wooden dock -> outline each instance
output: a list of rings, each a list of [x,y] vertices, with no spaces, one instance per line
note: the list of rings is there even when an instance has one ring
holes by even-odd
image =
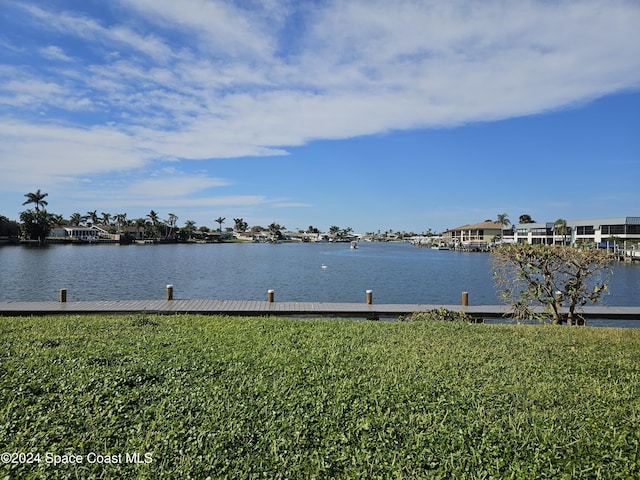
[[[243,316],[337,317],[374,319],[381,318],[394,318],[410,315],[414,312],[423,312],[442,308],[457,312],[463,312],[477,319],[488,319],[503,318],[509,311],[508,307],[501,305],[470,306],[429,304],[377,304],[355,303],[305,302],[272,302],[268,301],[176,299],[177,300],[117,300],[66,302],[51,301],[47,302],[0,302],[0,316],[56,315],[67,314],[136,314],[145,312],[151,314],[193,314]],[[640,307],[616,307],[592,306],[582,308],[581,315],[587,319],[626,320],[640,320]]]

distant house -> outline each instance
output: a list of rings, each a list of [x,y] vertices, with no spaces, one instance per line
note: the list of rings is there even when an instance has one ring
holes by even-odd
[[[95,240],[100,238],[101,234],[105,232],[93,226],[59,226],[52,229],[49,236],[61,238],[70,238],[80,240]]]
[[[442,241],[447,245],[459,247],[475,247],[480,248],[485,247],[494,240],[494,238],[503,234],[503,225],[499,223],[490,221],[481,222],[481,223],[465,225],[445,231],[442,235]]]
[[[94,225],[92,226],[58,226],[51,229],[49,236],[56,238],[62,238],[83,241],[114,240],[119,240],[119,235],[110,234],[104,229]]]
[[[206,232],[196,231],[192,232],[192,238],[198,238],[206,242],[211,243],[216,243],[231,239],[235,236],[230,232],[222,232],[210,230]]]
[[[250,242],[264,242],[267,240],[268,236],[266,232],[243,231],[245,232],[233,232],[234,237],[238,240]]]

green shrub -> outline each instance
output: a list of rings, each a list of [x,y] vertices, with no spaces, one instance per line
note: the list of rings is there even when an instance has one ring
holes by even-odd
[[[454,322],[458,322],[475,323],[475,320],[470,316],[464,312],[460,311],[460,312],[451,310],[444,308],[440,308],[422,312],[414,312],[408,317],[401,317],[399,321],[420,322],[428,321],[429,322],[437,321]]]

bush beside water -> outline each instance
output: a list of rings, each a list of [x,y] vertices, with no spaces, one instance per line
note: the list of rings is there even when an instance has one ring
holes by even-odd
[[[0,477],[17,478],[294,478],[638,478],[640,474],[640,329],[574,328],[528,325],[477,325],[464,322],[361,322],[357,321],[138,315],[0,318],[0,451],[42,454],[40,463],[11,463],[0,466]],[[83,455],[84,463],[77,465],[46,465],[44,454]],[[111,464],[87,463],[89,453],[122,456],[122,461]],[[123,459],[135,452],[151,463],[134,464]]]

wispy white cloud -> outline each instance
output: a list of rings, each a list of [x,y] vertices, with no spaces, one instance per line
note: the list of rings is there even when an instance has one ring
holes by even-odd
[[[306,208],[311,207],[314,205],[308,203],[300,202],[290,202],[281,201],[277,202],[273,202],[272,206],[278,208]]]
[[[140,167],[148,160],[148,154],[138,149],[133,138],[108,127],[82,128],[47,124],[43,125],[14,121],[0,121],[0,168],[3,172],[3,180],[10,186],[19,188],[23,185],[37,183],[50,184],[56,181],[68,181],[73,178]]]
[[[0,65],[0,104],[7,107],[0,119],[0,167],[11,182],[42,183],[126,171],[151,165],[154,161],[284,155],[288,148],[319,139],[338,139],[410,128],[447,126],[534,114],[564,107],[626,89],[640,88],[640,30],[640,4],[629,0],[541,1],[404,1],[362,0],[316,2],[302,5],[291,0],[258,0],[247,3],[216,0],[120,0],[104,18],[52,4],[40,7],[25,1],[18,4],[26,17],[23,29],[37,31],[35,54],[47,60],[35,66],[21,61]],[[192,178],[172,187],[189,202],[189,185],[195,189],[217,187],[214,179]],[[167,186],[150,180],[130,187],[149,191]],[[35,111],[44,113],[38,121],[29,120]],[[15,53],[21,47],[8,40]],[[265,201],[251,195],[247,201]]]
[[[140,35],[130,28],[123,25],[107,26],[103,25],[97,20],[65,11],[56,11],[28,5],[24,8],[40,23],[41,27],[50,30],[54,30],[66,35],[72,35],[79,39],[92,43],[95,48],[128,48],[147,55],[156,61],[162,61],[173,55],[170,48],[163,41],[152,34]]]
[[[241,208],[254,207],[268,204],[268,199],[259,195],[225,195],[207,196],[199,198],[190,198],[168,197],[162,196],[158,191],[152,196],[141,197],[143,196],[100,198],[91,198],[91,204],[98,204],[107,209],[134,212],[146,212],[150,209],[156,209],[165,212],[171,211],[176,212],[181,219],[191,214],[202,211],[211,212],[213,208],[223,207],[227,210],[235,208]],[[83,204],[88,204],[87,197],[77,196],[74,197]],[[142,215],[141,213],[133,214]]]
[[[66,55],[63,50],[59,47],[52,45],[40,48],[39,50],[42,56],[48,59],[66,62],[69,62],[73,60],[70,56]]]
[[[260,9],[256,12],[257,3],[246,9],[232,2],[200,0],[189,0],[178,2],[170,0],[121,0],[121,2],[151,20],[160,23],[163,27],[183,32],[187,31],[198,39],[193,48],[199,51],[213,56],[234,57],[247,55],[262,58],[272,55],[274,50],[273,23],[274,15],[269,14],[270,10]]]
[[[96,209],[100,211],[125,212],[132,218],[143,217],[152,209],[163,215],[173,212],[183,221],[193,216],[208,218],[212,216],[211,211],[222,208],[226,211],[253,208],[270,207],[274,201],[261,194],[244,195],[228,194],[228,187],[234,183],[228,180],[209,176],[203,173],[199,174],[188,173],[174,167],[167,167],[148,173],[141,169],[133,169],[129,175],[112,178],[107,181],[89,178],[75,182],[71,185],[55,187],[48,192],[56,199],[57,210],[70,214],[81,205],[86,209]]]
[[[134,196],[155,197],[160,195],[165,198],[187,197],[194,194],[213,187],[218,187],[230,185],[228,181],[222,179],[210,178],[202,176],[194,176],[176,175],[175,174],[162,178],[153,178],[131,183],[127,188],[128,196]]]

